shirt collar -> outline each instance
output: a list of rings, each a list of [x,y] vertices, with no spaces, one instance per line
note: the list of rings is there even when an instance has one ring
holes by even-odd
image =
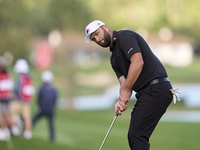
[[[113,48],[112,48],[114,44],[116,41],[118,33],[117,31],[113,31],[113,35],[112,39],[113,37],[112,42],[112,47],[110,47],[110,51],[113,52]]]

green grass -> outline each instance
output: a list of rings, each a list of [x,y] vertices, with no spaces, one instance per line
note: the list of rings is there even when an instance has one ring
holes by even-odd
[[[200,61],[199,57],[197,57],[190,66],[186,67],[175,67],[165,66],[166,70],[167,70],[169,77],[170,80],[174,83],[174,82],[177,83],[200,83],[200,71],[199,67],[200,65]]]
[[[200,123],[174,123],[160,122],[152,136],[151,141],[150,139],[151,145],[151,149],[156,150],[198,150],[200,146],[199,140],[200,136],[198,132]]]
[[[12,137],[12,142],[14,147],[13,150],[57,150],[94,150],[99,148],[108,130],[115,115],[114,110],[84,111],[65,111],[57,110],[55,121],[56,135],[56,139],[55,143],[50,143],[48,140],[48,130],[47,121],[44,119],[40,120],[36,125],[33,131],[33,138],[30,140],[26,140],[21,137]],[[151,149],[156,150],[187,150],[189,149],[196,150],[200,147],[199,138],[200,140],[199,129],[200,123],[184,123],[164,122],[160,122],[154,132],[150,140],[151,145]],[[103,150],[128,150],[129,148],[127,140],[127,134],[129,123],[131,107],[118,117],[104,145]],[[6,142],[0,141],[0,150],[9,150]],[[168,109],[174,109],[173,105]]]

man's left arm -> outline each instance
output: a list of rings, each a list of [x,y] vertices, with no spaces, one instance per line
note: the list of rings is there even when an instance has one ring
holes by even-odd
[[[134,84],[138,78],[142,70],[144,62],[143,63],[143,59],[142,56],[140,52],[137,52],[135,53],[131,56],[130,61],[131,62],[129,68],[128,75],[125,81],[123,86],[121,87],[120,92],[119,100],[120,110],[119,114],[121,114],[122,111],[126,110],[128,105],[127,104],[128,100],[129,101],[132,94],[132,88]]]

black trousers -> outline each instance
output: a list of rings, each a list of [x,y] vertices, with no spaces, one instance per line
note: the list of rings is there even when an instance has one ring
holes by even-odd
[[[173,98],[173,96],[170,90],[172,87],[170,83],[171,82],[165,81],[167,82],[163,82],[151,85],[146,88],[141,90],[136,95],[137,100],[134,108],[131,114],[131,118],[128,135],[129,147],[130,145],[131,150],[149,150],[150,146],[149,139],[156,126],[160,119],[166,111],[167,108],[171,102]]]
[[[53,112],[45,112],[39,111],[34,117],[32,121],[33,128],[34,127],[36,122],[42,117],[46,117],[48,120],[49,128],[50,138],[49,136],[50,141],[54,141],[55,139],[54,131],[54,127],[53,120],[54,116]]]

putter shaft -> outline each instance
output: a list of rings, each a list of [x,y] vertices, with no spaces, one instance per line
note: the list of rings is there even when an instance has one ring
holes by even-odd
[[[116,114],[114,119],[113,120],[111,125],[103,141],[100,148],[98,149],[101,150],[107,138],[107,137],[111,130],[113,125],[114,125],[115,122],[119,114],[119,112],[120,108],[119,108]]]

